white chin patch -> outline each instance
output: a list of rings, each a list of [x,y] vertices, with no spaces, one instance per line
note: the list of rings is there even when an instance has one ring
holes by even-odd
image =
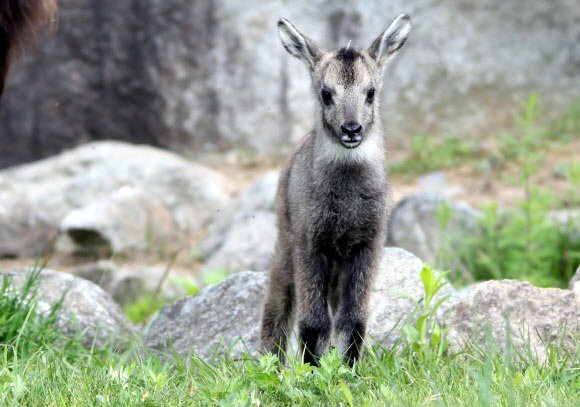
[[[332,140],[328,137],[324,137],[324,158],[331,161],[337,160],[342,161],[368,161],[383,160],[384,154],[382,143],[378,139],[379,136],[375,135],[371,135],[363,140],[359,135],[359,141],[351,142],[346,142],[342,140]]]

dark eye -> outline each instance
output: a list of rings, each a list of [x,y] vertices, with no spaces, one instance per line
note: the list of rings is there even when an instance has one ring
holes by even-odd
[[[372,103],[374,99],[375,93],[375,89],[373,88],[369,90],[368,89],[367,96],[367,101],[368,103]]]
[[[326,89],[322,89],[321,92],[322,102],[323,100],[324,105],[329,106],[332,102],[332,95],[330,91]]]

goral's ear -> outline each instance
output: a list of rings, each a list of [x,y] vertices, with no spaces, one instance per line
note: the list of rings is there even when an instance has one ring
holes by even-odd
[[[311,40],[305,36],[294,26],[287,19],[280,19],[277,24],[279,36],[283,45],[288,52],[304,62],[308,68],[312,70],[323,54],[314,41]]]
[[[400,14],[386,30],[378,37],[372,43],[368,50],[370,56],[381,66],[403,46],[407,38],[411,28],[411,18],[406,14]]]

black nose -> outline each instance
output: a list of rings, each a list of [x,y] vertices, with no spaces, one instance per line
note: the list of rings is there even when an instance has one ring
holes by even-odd
[[[343,133],[343,134],[354,135],[360,133],[362,129],[362,127],[359,123],[355,122],[348,122],[341,126],[341,129]]]

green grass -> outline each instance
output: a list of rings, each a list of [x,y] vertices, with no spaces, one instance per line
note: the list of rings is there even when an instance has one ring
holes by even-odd
[[[194,357],[189,366],[163,364],[155,357],[147,357],[142,360],[112,353],[95,355],[88,352],[70,363],[70,357],[57,348],[42,349],[27,357],[0,362],[0,405],[58,406],[111,405],[126,406],[153,405],[340,405],[366,405],[370,406],[395,405],[407,406],[412,405],[512,405],[575,406],[580,402],[578,370],[572,367],[560,365],[557,361],[544,363],[532,362],[521,368],[509,363],[505,357],[493,351],[483,355],[471,355],[467,361],[439,356],[427,357],[418,362],[412,353],[386,351],[379,355],[370,352],[355,370],[347,368],[335,351],[322,358],[320,368],[295,363],[280,370],[272,354],[256,359],[246,356],[235,361],[224,359],[210,362]]]
[[[544,131],[544,138],[550,141],[565,142],[577,140],[578,136],[580,133],[580,97],[577,97],[570,105],[563,115],[551,121]]]
[[[574,406],[580,404],[580,384],[578,368],[555,359],[542,363],[530,359],[520,368],[499,352],[473,353],[463,358],[455,358],[429,353],[419,360],[414,353],[406,349],[399,353],[386,350],[379,355],[377,350],[369,352],[359,365],[353,369],[346,367],[335,350],[322,358],[319,369],[293,362],[290,366],[280,369],[274,356],[266,355],[256,359],[246,355],[236,360],[222,358],[211,362],[197,357],[193,358],[189,366],[178,360],[172,365],[164,364],[156,357],[134,358],[130,353],[121,355],[110,352],[76,354],[71,363],[71,355],[56,347],[46,347],[24,357],[10,357],[11,348],[0,349],[4,356],[0,362],[0,405],[61,406],[116,405],[120,406],[157,405],[341,405],[466,405],[512,405]]]
[[[179,298],[168,299],[164,297],[158,292],[156,296],[154,293],[145,293],[123,306],[123,311],[133,323],[140,324],[144,324],[158,311],[170,302]],[[187,278],[172,276],[169,281],[174,285],[180,286],[184,292],[184,296],[190,296],[198,294],[202,287],[194,280]],[[215,269],[209,271],[204,275],[202,280],[204,285],[211,285],[218,284],[227,278],[232,273],[225,269]]]
[[[575,406],[580,402],[580,374],[577,360],[554,347],[547,360],[541,362],[529,356],[523,356],[518,364],[509,352],[499,352],[489,348],[484,352],[474,348],[458,356],[445,355],[438,346],[430,346],[426,337],[402,342],[399,352],[374,346],[354,368],[348,368],[335,350],[322,358],[318,369],[292,360],[289,366],[281,368],[272,354],[256,358],[246,354],[236,359],[222,357],[211,360],[193,357],[189,364],[177,357],[166,364],[155,355],[137,356],[137,349],[116,354],[112,349],[90,350],[77,345],[76,339],[66,339],[51,327],[56,320],[35,317],[35,303],[10,290],[2,290],[0,294],[0,304],[13,304],[12,308],[0,308],[0,321],[12,320],[0,343],[0,405],[49,406],[94,406],[237,405],[341,405],[345,406],[422,405],[509,405]],[[426,290],[434,295],[440,285],[426,267],[422,275]],[[435,304],[422,307],[421,315],[428,315]],[[29,344],[23,348],[18,342]]]

